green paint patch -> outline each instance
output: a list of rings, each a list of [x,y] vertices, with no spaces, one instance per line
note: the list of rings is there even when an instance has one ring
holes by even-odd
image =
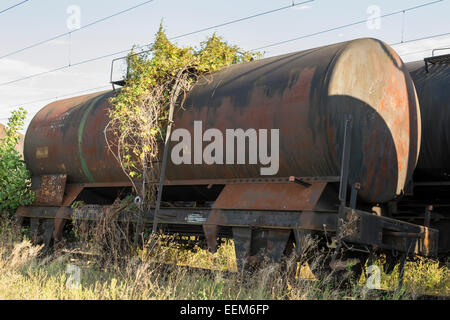
[[[78,131],[78,142],[79,156],[83,172],[90,182],[94,183],[96,181],[95,180],[90,172],[83,154],[82,146],[84,129],[86,124],[87,119],[90,113],[95,106],[98,102],[103,96],[104,95],[100,95],[92,101],[84,113],[82,118],[80,124]]]

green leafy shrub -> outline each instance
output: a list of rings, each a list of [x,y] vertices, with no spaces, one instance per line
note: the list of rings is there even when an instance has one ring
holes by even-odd
[[[190,47],[182,48],[169,41],[161,25],[154,42],[150,47],[149,51],[141,54],[135,54],[131,52],[127,59],[129,69],[127,82],[120,92],[111,99],[113,107],[110,112],[111,120],[106,131],[110,133],[106,137],[110,149],[122,166],[123,170],[134,184],[135,179],[143,179],[149,189],[153,185],[147,182],[159,179],[159,168],[153,166],[160,153],[159,146],[165,139],[170,107],[174,107],[175,113],[181,108],[187,95],[199,81],[210,81],[209,75],[230,65],[250,61],[262,55],[258,53],[245,51],[234,45],[230,45],[220,37],[214,34],[201,43],[198,48]],[[144,202],[152,202],[152,197],[154,190],[142,190]],[[135,184],[134,189],[139,190]]]
[[[20,139],[19,131],[23,128],[26,112],[22,107],[17,110],[13,111],[11,117],[9,118],[7,127],[5,127],[5,137],[0,140],[0,214],[11,216],[19,206],[27,205],[32,203],[34,199],[34,195],[30,190],[30,174],[26,167],[25,162],[21,159],[21,155],[15,148]]]

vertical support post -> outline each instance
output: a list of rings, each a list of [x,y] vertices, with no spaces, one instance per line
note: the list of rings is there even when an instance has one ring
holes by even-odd
[[[239,272],[243,272],[248,266],[248,259],[250,255],[251,244],[252,236],[252,229],[243,227],[232,227],[232,230],[235,247],[236,262],[237,266]]]
[[[355,209],[356,209],[357,195],[358,191],[360,188],[360,183],[358,182],[352,186],[352,188],[350,202],[350,208]]]
[[[347,192],[348,178],[350,161],[351,143],[352,119],[351,115],[348,115],[345,121],[344,141],[342,158],[341,165],[341,177],[339,193],[339,198],[341,205],[345,205],[347,196]]]
[[[347,192],[349,169],[350,163],[351,141],[352,123],[352,119],[351,115],[348,115],[345,121],[344,141],[342,158],[341,163],[341,174],[340,179],[339,198],[340,204],[339,209],[337,229],[339,233],[339,221],[344,217],[347,198]]]
[[[433,206],[432,205],[428,205],[425,210],[424,222],[424,226],[426,227],[430,227],[431,218],[431,214],[433,210]]]
[[[166,134],[163,154],[162,165],[157,193],[157,200],[154,215],[152,231],[152,234],[156,233],[157,228],[158,224],[158,215],[159,213],[165,177],[165,172],[167,164],[168,152],[169,143],[173,124],[173,116],[177,97],[180,90],[179,85],[178,87],[173,95],[171,100],[168,119],[168,125]]]
[[[408,254],[402,254],[400,263],[399,268],[399,275],[397,287],[397,291],[401,290],[403,286],[404,276],[404,269],[406,261],[407,255]]]
[[[407,252],[402,254],[399,268],[399,276],[398,280],[397,291],[399,291],[402,289],[404,278],[404,269],[407,257],[408,257],[409,253],[415,242],[415,238],[411,238],[409,241],[409,246]]]
[[[334,253],[331,259],[331,264],[335,261],[340,250],[342,245],[340,239],[341,241],[342,226],[342,222],[345,216],[345,209],[347,198],[347,192],[350,161],[351,149],[352,122],[352,116],[348,114],[345,121],[344,138],[343,151],[341,163],[340,185],[339,192],[339,199],[340,203],[339,208],[337,223],[337,230],[336,234],[338,243]]]
[[[31,218],[30,221],[30,225],[31,241],[34,242],[38,242],[39,231],[40,219],[38,218]]]

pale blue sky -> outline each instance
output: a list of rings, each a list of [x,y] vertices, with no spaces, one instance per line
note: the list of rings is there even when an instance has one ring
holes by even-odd
[[[87,89],[108,85],[112,57],[7,85],[1,85],[6,82],[66,65],[77,62],[130,48],[134,44],[144,45],[151,42],[162,18],[169,37],[175,36],[232,20],[274,9],[291,4],[293,0],[221,0],[156,0],[148,4],[72,34],[70,45],[68,36],[5,58],[0,59],[0,122],[5,122],[12,107],[23,105],[29,112],[28,123],[35,113],[52,100],[28,104],[23,103],[49,98]],[[372,5],[379,6],[381,15],[427,3],[433,0],[369,0],[316,0],[310,3],[223,27],[217,28],[216,32],[230,42],[247,50],[369,18],[367,8]],[[119,1],[115,0],[30,0],[24,4],[0,14],[0,57],[9,53],[53,36],[70,31],[66,24],[69,15],[66,11],[70,5],[77,5],[81,10],[81,26],[146,1],[142,0]],[[369,29],[365,23],[266,49],[266,57],[362,37],[374,37],[389,43],[396,43],[402,40],[409,40],[444,33],[450,33],[450,0],[441,2],[415,10],[382,19],[380,29]],[[450,35],[442,37],[393,46],[406,61],[417,60],[429,55],[432,48],[450,46]],[[181,45],[196,45],[215,30],[212,30],[175,40]],[[0,10],[20,2],[22,0],[0,0]],[[411,55],[406,53],[427,50],[429,51]]]

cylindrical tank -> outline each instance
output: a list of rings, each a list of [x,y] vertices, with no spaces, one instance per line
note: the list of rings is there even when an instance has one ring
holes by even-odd
[[[420,103],[420,107],[422,120],[422,144],[415,174],[415,179],[419,181],[450,180],[450,62],[429,65],[428,73],[423,60],[406,64],[415,84]]]
[[[225,137],[226,129],[279,129],[279,169],[274,177],[318,177],[340,175],[345,119],[351,114],[353,124],[349,183],[361,182],[360,199],[370,203],[387,202],[400,193],[411,176],[416,164],[420,145],[420,115],[415,89],[409,74],[399,56],[386,43],[373,39],[360,39],[351,41],[232,66],[212,75],[209,81],[200,82],[188,96],[183,109],[176,113],[175,129],[186,128],[195,140],[194,121],[201,121],[203,131],[212,128],[219,129]],[[113,93],[107,92],[65,100],[50,104],[38,113],[29,126],[25,141],[25,158],[33,175],[66,172],[71,182],[114,182],[127,180],[117,163],[107,149],[103,133],[107,120],[108,99]],[[173,181],[181,180],[259,178],[262,164],[233,164],[174,164],[169,156],[167,179]],[[210,142],[202,142],[204,147]],[[171,148],[177,143],[172,141]]]
[[[27,130],[24,145],[24,157],[28,168],[34,176],[49,174],[67,174],[69,183],[88,183],[127,182],[127,177],[110,151],[105,140],[104,130],[109,121],[108,111],[110,107],[109,98],[115,93],[108,91],[71,98],[51,103],[39,111],[32,120]]]

